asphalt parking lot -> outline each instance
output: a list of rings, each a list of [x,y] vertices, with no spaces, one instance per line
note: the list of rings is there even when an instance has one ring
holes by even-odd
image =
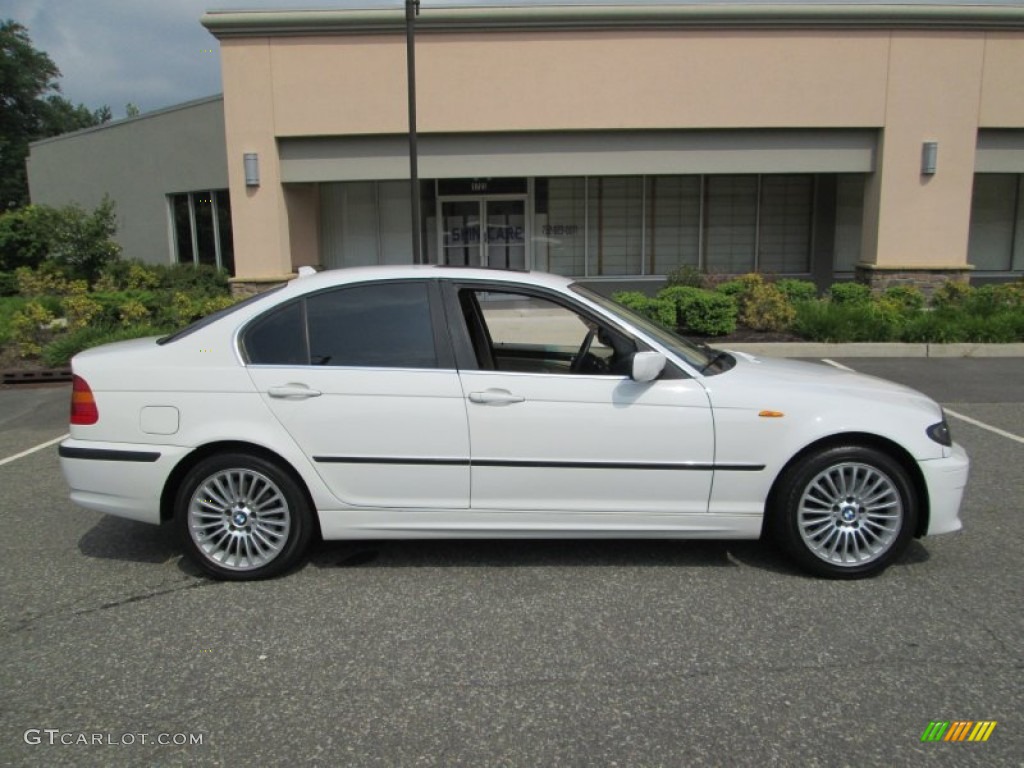
[[[3,525],[0,594],[0,762],[11,765],[696,766],[1020,765],[1024,749],[1024,559],[1020,522],[1024,506],[1024,359],[850,359],[835,362],[916,386],[947,406],[955,439],[965,445],[973,462],[961,533],[915,542],[901,561],[874,580],[838,584],[803,576],[769,545],[756,542],[378,542],[320,544],[302,569],[275,581],[250,584],[213,583],[183,561],[170,531],[77,509],[68,502],[53,446],[7,461],[66,432],[67,387],[0,391],[0,519]],[[923,743],[922,732],[933,721],[997,721],[985,743]]]

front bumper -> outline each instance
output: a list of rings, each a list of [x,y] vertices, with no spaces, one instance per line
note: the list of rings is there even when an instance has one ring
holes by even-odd
[[[927,488],[930,509],[929,524],[925,535],[935,535],[957,531],[962,528],[962,522],[959,516],[960,505],[969,474],[969,459],[964,449],[958,444],[954,443],[949,457],[919,462]]]
[[[59,445],[60,466],[65,479],[71,489],[70,498],[76,504],[85,508],[133,520],[155,524],[160,524],[160,498],[169,474],[189,449],[177,446],[112,443],[67,439]]]

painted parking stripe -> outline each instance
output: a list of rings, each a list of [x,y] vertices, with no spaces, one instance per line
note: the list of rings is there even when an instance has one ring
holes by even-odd
[[[54,439],[38,445],[21,452],[0,460],[0,466],[10,463],[49,447],[61,441],[70,436],[68,433]]]
[[[958,419],[978,427],[1015,441],[1024,445],[1024,437],[1009,432],[959,413],[948,408],[945,408],[945,413]]]
[[[855,372],[854,369],[839,363],[831,359],[823,358],[822,361],[827,364],[836,368],[850,372]]]
[[[965,422],[1022,444],[1024,444],[1024,437],[1015,434],[986,423],[965,415],[944,406],[944,412],[948,415]],[[846,371],[855,372],[855,370],[832,360],[823,358],[822,362],[832,366]]]

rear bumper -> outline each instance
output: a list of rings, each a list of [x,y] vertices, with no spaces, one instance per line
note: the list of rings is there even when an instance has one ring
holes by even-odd
[[[85,508],[129,519],[156,524],[160,524],[160,498],[168,476],[188,449],[176,446],[109,443],[68,439],[61,443],[58,451],[62,473],[71,490],[70,497],[74,503]]]
[[[965,451],[959,444],[953,444],[950,457],[925,461],[918,463],[924,475],[928,492],[930,509],[929,524],[926,535],[935,535],[957,531],[963,527],[959,514],[962,498],[969,474],[969,460]]]

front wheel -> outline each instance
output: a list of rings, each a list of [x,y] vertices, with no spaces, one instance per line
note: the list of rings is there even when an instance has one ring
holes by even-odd
[[[791,467],[782,479],[773,520],[776,536],[782,545],[804,569],[817,575],[840,579],[872,577],[889,566],[907,547],[917,523],[918,502],[914,487],[906,470],[890,456],[875,449],[859,446],[838,446],[808,457]]]
[[[311,535],[311,513],[305,497],[295,480],[276,465],[259,457],[246,454],[223,454],[204,459],[191,470],[180,485],[175,504],[175,520],[187,555],[211,576],[229,580],[254,580],[278,575],[296,563],[305,550]]]

